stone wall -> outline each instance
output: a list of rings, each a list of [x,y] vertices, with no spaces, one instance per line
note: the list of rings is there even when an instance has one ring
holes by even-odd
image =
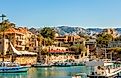
[[[23,65],[26,64],[35,64],[37,61],[37,56],[17,56],[15,60],[15,62]],[[11,58],[7,57],[6,56],[5,61],[11,61]],[[0,61],[2,61],[2,58],[0,58]]]

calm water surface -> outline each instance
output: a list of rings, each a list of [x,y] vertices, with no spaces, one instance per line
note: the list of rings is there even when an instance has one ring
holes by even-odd
[[[78,73],[83,72],[89,73],[87,72],[89,72],[89,68],[88,68],[84,66],[75,66],[73,67],[59,67],[45,68],[30,68],[28,72],[18,73],[0,73],[0,78],[71,78],[73,74],[74,75]]]

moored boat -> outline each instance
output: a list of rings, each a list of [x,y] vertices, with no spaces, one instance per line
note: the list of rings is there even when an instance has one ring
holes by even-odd
[[[52,67],[52,65],[50,64],[43,63],[45,64],[41,63],[35,63],[37,64],[33,64],[32,67]]]
[[[116,64],[115,62],[108,59],[104,59],[102,60],[94,60],[86,63],[86,66],[91,67],[91,71],[90,74],[87,74],[87,77],[92,78],[113,78],[117,76],[121,71],[121,64]],[[81,76],[81,75],[79,75],[74,78],[82,77]]]
[[[121,64],[116,64],[115,62],[108,59],[104,59],[103,62],[103,64],[100,64],[96,66],[93,67],[95,67],[93,73],[92,71],[90,75],[87,76],[91,78],[97,77],[101,78],[99,77],[103,78],[101,77],[105,78],[116,77],[121,71]]]
[[[9,62],[0,62],[0,73],[12,73],[23,72],[27,72],[29,68],[28,66],[22,66],[17,63]]]

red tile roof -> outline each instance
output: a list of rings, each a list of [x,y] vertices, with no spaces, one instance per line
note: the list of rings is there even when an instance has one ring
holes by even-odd
[[[5,33],[6,34],[11,33],[15,33],[23,35],[23,34],[16,29],[14,28],[10,28],[6,30]]]

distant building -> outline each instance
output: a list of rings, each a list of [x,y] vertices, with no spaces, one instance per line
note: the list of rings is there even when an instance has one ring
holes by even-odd
[[[110,34],[114,37],[112,38],[116,38],[118,35],[118,34],[115,29],[109,28],[107,29],[103,29],[103,32],[102,33],[106,34]]]
[[[73,42],[80,41],[84,38],[82,38],[79,36],[78,35],[74,36],[67,35],[65,36],[59,36],[55,37],[55,40],[61,42]]]
[[[87,46],[89,46],[89,50],[90,52],[94,50],[95,50],[96,46],[96,40],[94,39],[90,39],[87,41],[85,41],[85,46],[89,45]]]
[[[111,41],[110,43],[109,41],[108,47],[110,48],[117,47],[121,47],[121,41]]]

